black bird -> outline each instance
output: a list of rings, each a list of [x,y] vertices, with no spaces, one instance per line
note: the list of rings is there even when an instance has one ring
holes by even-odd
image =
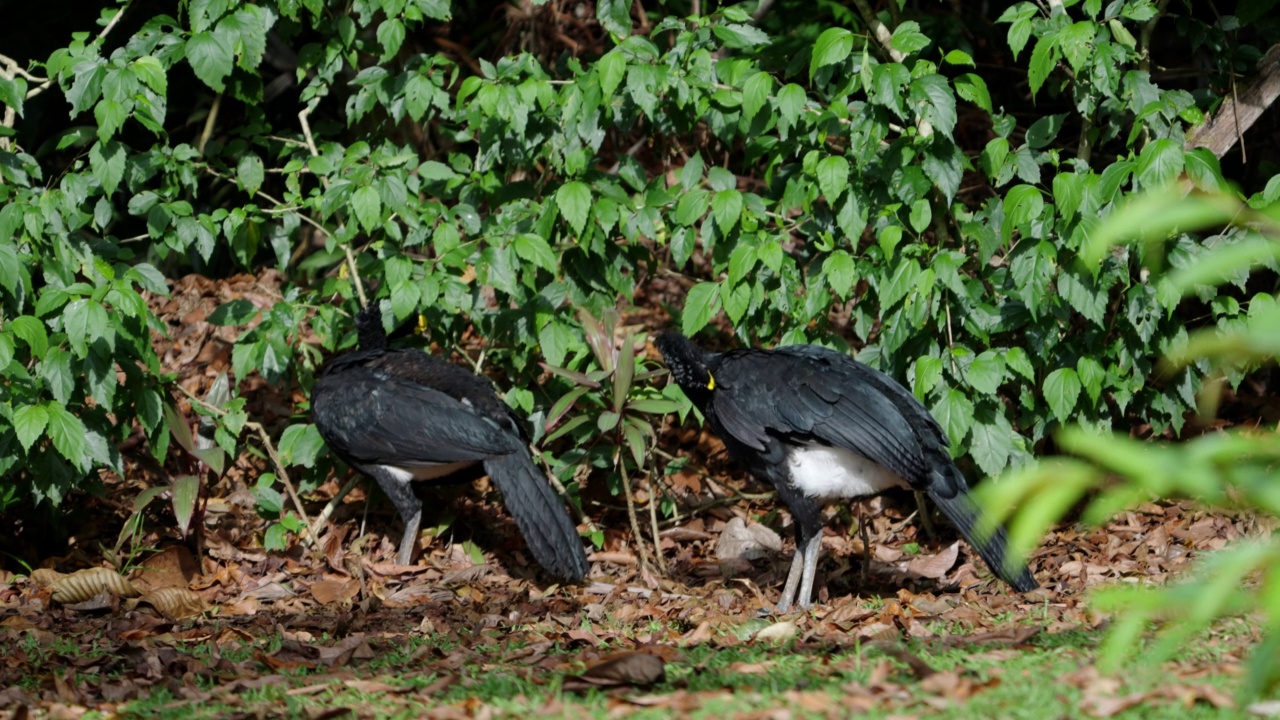
[[[665,332],[655,342],[675,380],[723,440],[731,456],[758,478],[772,484],[795,518],[797,549],[777,610],[785,613],[799,593],[798,606],[809,609],[822,532],[821,503],[832,499],[871,496],[895,487],[910,488],[927,493],[997,575],[1021,593],[1039,587],[1026,566],[1007,568],[1005,560],[1007,541],[1003,528],[981,542],[973,533],[980,516],[963,475],[951,460],[944,431],[918,399],[888,376],[837,352],[813,345],[788,346],[773,350],[741,349],[723,353],[705,352],[679,333]]]
[[[411,481],[437,479],[479,463],[498,489],[534,557],[548,572],[566,581],[584,578],[589,568],[580,537],[555,491],[533,462],[520,420],[496,394],[490,382],[448,362],[415,349],[390,349],[377,304],[359,311],[356,320],[360,348],[334,358],[323,368],[311,396],[312,418],[329,447],[350,466],[375,479],[395,506],[406,526],[396,561],[408,565],[418,533],[422,506],[410,486]]]

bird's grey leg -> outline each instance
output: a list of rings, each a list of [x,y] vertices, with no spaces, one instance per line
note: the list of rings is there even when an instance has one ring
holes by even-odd
[[[375,465],[362,468],[374,478],[396,508],[405,525],[396,562],[401,565],[410,564],[420,525],[422,507],[421,502],[414,494],[410,485],[411,477],[406,471],[386,466]]]
[[[795,598],[801,578],[804,561],[803,557],[802,546],[798,544],[793,559],[781,597],[775,609],[776,613],[781,614],[787,612]]]
[[[803,548],[797,548],[797,559],[803,554],[803,575],[798,602],[798,606],[804,610],[808,610],[812,605],[812,593],[823,532],[819,531],[810,538]]]
[[[866,520],[866,514],[865,509],[859,502],[859,515],[858,519],[861,538],[863,543],[862,564],[860,581],[865,587],[868,575],[871,557],[869,531]]]
[[[925,493],[920,490],[914,490],[918,513],[923,525],[926,535],[931,542],[936,540],[936,536],[928,506],[925,502]]]

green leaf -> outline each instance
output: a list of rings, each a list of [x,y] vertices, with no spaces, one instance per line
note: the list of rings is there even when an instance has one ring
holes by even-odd
[[[728,267],[728,282],[732,285],[738,284],[747,274],[753,270],[758,260],[756,249],[748,244],[739,244],[730,255]]]
[[[969,385],[982,394],[994,396],[1007,375],[1005,360],[995,350],[987,350],[975,357],[966,370],[966,379]]]
[[[974,413],[973,403],[959,390],[951,388],[944,393],[940,399],[931,409],[932,414],[944,431],[953,447],[959,446],[964,439],[973,423]]]
[[[290,425],[283,433],[278,444],[278,451],[282,461],[287,465],[309,467],[313,467],[316,459],[324,444],[323,438],[314,424],[307,423]]]
[[[843,28],[833,27],[827,29],[820,35],[815,44],[810,64],[809,76],[811,81],[820,68],[842,62],[848,57],[852,50],[854,42],[853,32]]]
[[[621,418],[620,414],[611,410],[606,410],[597,415],[597,427],[600,432],[605,433],[613,431],[618,425]]]
[[[40,363],[38,373],[46,382],[50,392],[56,400],[64,405],[70,401],[75,388],[75,378],[71,366],[71,353],[64,349],[55,347],[45,354]]]
[[[241,157],[237,167],[237,179],[241,188],[250,195],[254,195],[261,187],[264,181],[265,173],[263,162],[256,154],[248,153]]]
[[[46,404],[48,411],[48,434],[59,453],[78,468],[87,468],[88,463],[86,437],[87,431],[80,419],[66,409],[62,404],[55,401]]]
[[[842,249],[836,249],[823,262],[823,271],[832,290],[843,300],[847,300],[857,278],[857,271],[855,259],[846,251]]]
[[[921,198],[912,203],[909,214],[909,221],[912,228],[917,234],[923,233],[930,225],[932,218],[932,209],[929,200],[925,198]]]
[[[625,56],[616,47],[600,58],[596,64],[600,79],[601,90],[606,98],[612,96],[625,77],[627,61]]]
[[[960,97],[972,103],[989,114],[994,114],[993,106],[988,87],[981,77],[971,72],[957,77],[953,80],[956,94]]]
[[[194,34],[186,41],[185,52],[188,61],[197,77],[212,89],[220,93],[225,89],[224,78],[231,73],[234,63],[234,55],[232,49],[222,34],[206,31]]]
[[[1048,374],[1043,384],[1043,393],[1055,417],[1061,422],[1065,423],[1070,421],[1081,389],[1081,383],[1076,371],[1070,368],[1060,368]]]
[[[687,227],[695,225],[701,220],[711,203],[711,193],[703,188],[696,187],[682,194],[678,202],[673,216],[676,222]]]
[[[913,393],[917,399],[923,401],[928,394],[942,379],[944,367],[942,359],[932,356],[919,356],[915,364],[915,375],[913,385]]]
[[[199,480],[193,475],[182,475],[173,479],[172,492],[172,507],[181,534],[186,537],[190,523],[194,513],[199,494]]]
[[[712,25],[712,31],[716,36],[726,47],[736,49],[752,49],[770,42],[769,36],[757,27],[743,23],[728,23]]]
[[[1007,465],[1013,450],[1013,439],[1016,433],[1003,414],[992,414],[992,422],[976,422],[972,427],[972,436],[969,449],[972,457],[984,474],[993,476],[1003,472]]]
[[[109,195],[114,193],[123,177],[127,153],[124,147],[114,139],[106,143],[98,142],[89,151],[90,166],[94,176],[99,181],[105,192]]]
[[[1028,380],[1035,381],[1035,371],[1025,350],[1019,347],[1012,347],[1005,350],[1004,359],[1007,367],[1021,375]]]
[[[570,224],[576,235],[581,236],[586,225],[592,204],[592,195],[590,187],[585,183],[578,181],[571,181],[561,186],[556,192],[556,202],[562,215]]]
[[[722,306],[726,314],[734,325],[738,324],[749,307],[751,300],[751,288],[745,283],[731,285],[726,282],[720,285],[720,293],[722,301]]]
[[[376,189],[367,185],[356,190],[351,197],[352,208],[361,227],[367,232],[372,232],[381,225],[382,206],[380,195]]]
[[[733,188],[716,193],[711,202],[711,210],[721,234],[728,235],[740,218],[743,207],[743,197],[740,191]]]
[[[221,305],[208,315],[207,321],[212,324],[224,326],[244,325],[253,320],[258,314],[258,309],[251,301],[241,298],[237,298]]]
[[[1058,46],[1074,72],[1080,72],[1084,63],[1092,57],[1094,48],[1093,41],[1098,27],[1093,21],[1079,21],[1062,30],[1058,36]]]
[[[1066,114],[1045,115],[1032,123],[1026,134],[1027,145],[1033,149],[1040,149],[1046,147],[1056,138],[1062,127],[1067,116]]]
[[[5,327],[13,332],[15,336],[23,340],[28,346],[33,357],[43,357],[47,351],[48,345],[48,335],[44,324],[35,317],[28,315],[22,315],[11,320]]]
[[[920,25],[914,21],[902,22],[894,31],[890,39],[890,46],[901,53],[910,54],[927,47],[930,43],[930,39],[920,32]]]
[[[967,65],[971,67],[976,67],[974,60],[968,53],[960,50],[951,50],[943,58],[944,62],[951,65]]]
[[[1063,218],[1068,219],[1072,218],[1081,206],[1084,196],[1084,179],[1082,175],[1071,172],[1059,172],[1054,177],[1052,186],[1054,200]]]
[[[719,309],[720,303],[719,284],[710,282],[699,282],[690,289],[687,295],[682,315],[682,332],[688,336],[692,336],[706,326],[710,320]]]
[[[603,28],[614,36],[625,37],[629,35],[631,30],[631,0],[597,0],[595,4],[597,20]]]
[[[397,18],[388,18],[379,24],[376,34],[377,39],[383,50],[379,60],[380,63],[385,63],[392,59],[399,51],[406,37],[406,29],[403,21]]]
[[[13,412],[13,426],[18,439],[24,450],[30,452],[32,445],[44,432],[49,420],[48,410],[42,405],[24,405]]]
[[[1185,160],[1185,155],[1180,142],[1169,138],[1162,138],[1150,143],[1144,148],[1137,161],[1136,172],[1140,184],[1145,188],[1156,188],[1169,182],[1182,173]]]
[[[1058,56],[1058,51],[1055,37],[1051,35],[1041,36],[1037,41],[1030,58],[1028,70],[1028,78],[1033,98],[1047,79],[1049,74],[1055,66]]]
[[[1096,407],[1101,397],[1102,385],[1106,377],[1106,373],[1102,365],[1093,357],[1083,356],[1077,360],[1076,370],[1084,389]]]
[[[540,236],[532,233],[524,233],[514,237],[513,246],[517,254],[524,260],[552,272],[556,270],[558,263],[557,257],[548,242]]]
[[[830,205],[834,206],[842,192],[848,188],[848,180],[850,172],[850,166],[848,160],[842,156],[831,155],[825,158],[818,163],[815,169],[815,174],[822,192]]]
[[[743,95],[742,106],[745,119],[749,121],[754,118],[761,108],[766,105],[773,87],[773,77],[767,72],[758,72],[747,79],[743,86]]]
[[[794,83],[788,83],[777,92],[775,98],[778,111],[788,127],[793,127],[807,103],[807,95],[803,87]]]

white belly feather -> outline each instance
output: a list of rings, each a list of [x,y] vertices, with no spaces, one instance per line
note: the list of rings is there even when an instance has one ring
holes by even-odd
[[[857,497],[877,494],[894,487],[909,487],[901,477],[887,468],[851,450],[816,445],[789,450],[788,463],[792,483],[808,496],[825,498],[840,497]]]

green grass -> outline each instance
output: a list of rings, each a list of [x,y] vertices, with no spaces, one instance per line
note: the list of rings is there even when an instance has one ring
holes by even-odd
[[[974,690],[966,697],[928,689],[904,662],[877,648],[855,643],[844,645],[751,642],[723,647],[704,645],[682,649],[680,659],[668,663],[666,681],[650,688],[627,688],[614,697],[644,696],[657,706],[623,705],[632,718],[663,718],[678,714],[696,718],[715,718],[775,708],[789,708],[796,717],[845,716],[859,693],[874,697],[868,718],[910,714],[935,717],[1035,719],[1084,716],[1088,682],[1078,680],[1095,659],[1097,633],[1076,631],[1039,635],[1020,648],[992,645],[949,646],[938,642],[910,641],[898,646],[940,673],[957,672]],[[347,707],[360,717],[416,717],[433,708],[454,705],[465,713],[483,706],[501,716],[606,717],[619,706],[607,692],[594,689],[582,694],[561,691],[561,678],[584,669],[584,650],[552,646],[546,657],[560,664],[550,670],[526,658],[503,660],[528,645],[529,635],[521,631],[493,630],[444,638],[406,637],[389,645],[377,658],[345,668],[280,672],[286,679],[232,694],[220,693],[216,683],[202,682],[198,688],[214,697],[195,701],[177,697],[158,685],[148,697],[118,706],[117,716],[194,719],[255,712],[272,716],[308,717],[321,710]],[[1238,644],[1227,642],[1196,644],[1184,660],[1205,669],[1186,682],[1168,667],[1145,668],[1136,663],[1119,672],[1105,696],[1120,697],[1165,686],[1210,685],[1230,694],[1238,678],[1212,669]],[[1116,714],[1118,718],[1198,718],[1247,717],[1241,710],[1219,710],[1203,702],[1187,706],[1166,696]],[[407,689],[403,693],[365,692],[343,685],[343,679],[372,680]],[[442,658],[457,650],[469,653],[467,663],[450,671],[438,666]],[[222,658],[237,663],[250,660],[254,647],[224,649]],[[446,672],[457,674],[457,683],[429,695],[424,692]],[[633,635],[659,634],[662,625],[653,623],[630,630]],[[279,645],[280,637],[261,639],[256,647],[264,653]],[[290,696],[289,689],[324,684],[320,691]],[[179,649],[198,657],[209,656],[204,644]],[[44,648],[55,663],[58,648]],[[105,714],[91,711],[85,718],[106,718]],[[273,672],[261,665],[262,676]],[[630,649],[630,642],[614,649]]]

